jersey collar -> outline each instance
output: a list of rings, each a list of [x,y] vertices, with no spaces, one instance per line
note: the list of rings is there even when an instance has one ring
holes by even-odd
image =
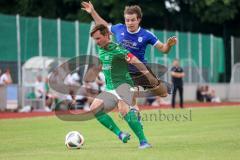
[[[139,28],[134,32],[129,31],[127,27],[125,28],[127,28],[127,32],[131,34],[134,34],[139,32],[141,28],[139,25]]]
[[[117,46],[117,44],[113,42],[110,42],[107,46],[106,48],[102,48],[102,49],[110,51],[116,48]]]

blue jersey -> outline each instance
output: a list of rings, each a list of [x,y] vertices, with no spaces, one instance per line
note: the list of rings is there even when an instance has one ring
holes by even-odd
[[[110,27],[110,31],[114,34],[115,38],[115,42],[116,41],[126,49],[128,50],[138,58],[141,62],[146,63],[145,57],[144,57],[147,45],[150,44],[154,46],[157,44],[158,40],[156,36],[152,33],[149,31],[142,28],[140,28],[135,32],[133,33],[128,31],[126,25],[122,24],[117,24]]]

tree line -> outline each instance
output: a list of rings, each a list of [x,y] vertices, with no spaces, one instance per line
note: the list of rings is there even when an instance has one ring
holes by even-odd
[[[96,0],[90,1],[94,4],[95,8],[103,18],[112,23],[116,23],[123,22],[123,11],[125,6],[128,5],[136,4],[140,5],[143,11],[143,17],[142,26],[149,28],[184,31],[207,33],[212,33],[219,36],[225,36],[226,32],[229,34],[239,36],[240,34],[239,28],[240,28],[240,0],[157,0],[103,0],[105,1]],[[70,21],[78,20],[82,22],[91,22],[91,17],[81,10],[80,4],[82,0],[30,0],[0,0],[0,12],[6,14],[19,14],[23,16],[32,16],[30,17],[41,16],[47,18],[59,18]]]

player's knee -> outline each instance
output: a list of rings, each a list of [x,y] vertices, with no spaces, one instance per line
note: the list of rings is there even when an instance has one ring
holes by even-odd
[[[104,111],[110,111],[116,107],[118,100],[116,96],[110,93],[104,92],[103,92],[97,96],[97,98],[102,100],[103,102]]]
[[[118,104],[118,108],[119,112],[123,117],[128,113],[130,109],[129,110],[129,105],[127,104],[123,101],[119,101]]]
[[[98,99],[97,98],[95,99],[94,100],[91,105],[90,108],[90,109],[93,113],[97,113],[98,111],[102,110],[104,102],[102,101],[104,100]]]
[[[125,108],[119,109],[119,112],[123,118],[129,111],[129,109],[125,109],[123,109]]]

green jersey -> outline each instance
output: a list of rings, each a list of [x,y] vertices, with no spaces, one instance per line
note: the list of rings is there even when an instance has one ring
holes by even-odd
[[[129,52],[129,51],[125,49],[119,45],[115,43],[111,42],[108,46],[108,49],[100,48],[99,49],[99,58],[102,64],[102,70],[105,76],[106,88],[108,90],[113,90],[115,89],[120,85],[124,83],[126,83],[132,86],[133,86],[133,82],[129,73],[128,68],[128,64],[125,58]]]

